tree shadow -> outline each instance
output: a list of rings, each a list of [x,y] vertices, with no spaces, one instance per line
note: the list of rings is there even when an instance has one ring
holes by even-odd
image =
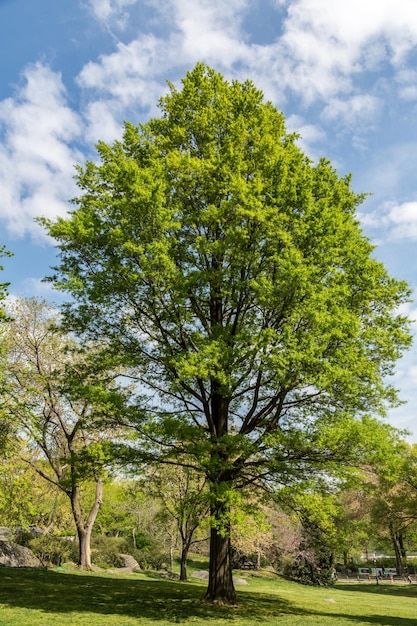
[[[182,583],[164,578],[156,574],[148,573],[148,579],[138,579],[123,577],[118,578],[64,571],[0,568],[1,602],[11,608],[15,607],[41,610],[47,613],[85,612],[135,617],[145,617],[156,622],[164,620],[174,623],[185,621],[191,616],[201,619],[201,623],[214,619],[232,619],[237,615],[251,615],[253,622],[261,622],[265,617],[265,608],[270,616],[272,604],[276,614],[299,612],[287,601],[274,597],[264,603],[258,594],[254,594],[252,599],[235,607],[225,606],[215,606],[201,602],[205,587],[199,582]]]
[[[416,626],[416,620],[412,619],[375,616],[355,616],[338,613],[304,609],[277,595],[244,591],[244,601],[236,606],[218,606],[202,603],[203,587],[200,583],[184,583],[163,579],[143,579],[106,577],[93,574],[82,575],[70,572],[0,568],[1,602],[9,607],[41,610],[47,613],[87,612],[99,615],[112,615],[137,618],[142,617],[156,622],[163,621],[175,624],[186,622],[191,616],[198,624],[220,619],[226,623],[235,619],[244,620],[251,624],[262,624],[285,616],[310,617],[331,617],[335,620],[343,619],[354,624],[366,624],[378,626]]]
[[[417,585],[413,584],[407,584],[405,581],[402,585],[397,583],[393,584],[387,581],[388,582],[383,582],[377,585],[372,583],[368,584],[337,583],[336,588],[347,592],[363,593],[373,595],[380,595],[398,597],[400,596],[412,598],[417,598]]]

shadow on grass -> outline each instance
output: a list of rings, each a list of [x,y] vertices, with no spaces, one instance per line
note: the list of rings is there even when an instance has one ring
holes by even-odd
[[[401,596],[411,598],[417,599],[417,585],[407,584],[405,583],[402,585],[386,583],[374,584],[367,584],[337,583],[336,589],[348,592],[362,593],[366,594],[399,597]],[[417,625],[417,618],[416,623]]]
[[[251,624],[263,624],[281,616],[314,617],[330,617],[336,620],[342,618],[358,624],[368,624],[378,626],[416,626],[416,619],[341,614],[324,612],[305,609],[273,594],[263,594],[245,591],[242,603],[235,607],[204,604],[200,600],[205,588],[197,583],[181,583],[165,579],[141,580],[54,571],[0,568],[1,603],[10,607],[41,610],[47,613],[85,612],[106,615],[141,617],[157,622],[164,620],[174,624],[183,622],[189,618],[200,619],[202,623],[212,620],[232,621],[237,618]]]

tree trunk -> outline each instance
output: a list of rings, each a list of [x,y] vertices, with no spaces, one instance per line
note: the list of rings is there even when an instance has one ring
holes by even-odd
[[[402,558],[405,559],[407,558],[407,552],[405,546],[405,535],[402,533],[404,532],[399,531],[398,534],[398,541]]]
[[[259,570],[261,569],[261,551],[259,547],[257,549],[257,554],[256,569]]]
[[[230,535],[224,536],[218,532],[216,528],[212,528],[210,539],[210,557],[209,582],[207,591],[204,600],[218,604],[235,604],[237,601],[237,595],[235,591],[232,575]]]
[[[79,555],[78,564],[80,568],[86,570],[91,569],[91,538],[93,527],[95,521],[102,501],[103,482],[101,478],[96,481],[96,486],[94,502],[89,514],[86,522],[84,521],[80,501],[80,491],[78,485],[74,485],[71,494],[71,505],[79,542]]]
[[[77,531],[79,543],[79,555],[78,564],[80,569],[87,570],[91,569],[91,529],[77,528]]]
[[[180,581],[187,581],[187,559],[189,551],[191,546],[193,534],[194,534],[196,527],[193,527],[184,534],[184,532],[180,532],[181,540],[181,546],[180,569]]]
[[[396,568],[399,575],[403,575],[403,565],[401,552],[400,543],[398,539],[398,534],[394,531],[392,527],[391,526],[390,531],[391,537],[395,554],[396,562]]]
[[[208,478],[211,485],[211,513],[213,524],[210,533],[210,555],[208,588],[204,597],[204,601],[219,604],[235,604],[237,600],[237,595],[234,588],[232,573],[230,530],[230,505],[224,501],[225,496],[232,485],[232,480],[229,453],[227,444],[223,440],[224,436],[228,434],[228,419],[229,399],[220,392],[220,383],[216,380],[212,380],[211,387],[211,409],[212,423],[211,427],[213,442],[219,443],[219,446],[213,445],[211,453],[211,474]],[[220,299],[215,296],[211,298],[211,326],[222,325],[222,304]],[[217,290],[213,289],[212,294]]]
[[[185,582],[186,580],[187,582],[187,561],[188,549],[184,545],[181,551],[180,566],[180,580]]]

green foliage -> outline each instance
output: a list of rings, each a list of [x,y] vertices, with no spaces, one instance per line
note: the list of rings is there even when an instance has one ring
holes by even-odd
[[[170,563],[170,556],[169,551],[166,547],[155,541],[141,549],[133,550],[132,555],[137,561],[142,569],[147,570],[149,569],[154,570],[159,570],[168,568]]]
[[[35,512],[35,508],[33,500],[33,473],[18,459],[9,458],[0,462],[0,517],[3,525],[14,527],[19,526],[27,527],[33,520]]]
[[[386,550],[394,552],[396,556],[396,567],[400,571],[406,563],[407,552],[416,545],[417,517],[416,495],[417,491],[417,444],[408,444],[404,441],[400,441],[395,450],[382,462],[375,468],[372,504],[370,513],[372,525],[379,545],[383,546]]]
[[[95,565],[102,568],[116,568],[123,567],[124,563],[119,554],[125,554],[129,552],[129,546],[125,539],[116,537],[94,536],[92,539],[92,560]]]
[[[395,400],[394,390],[382,380],[410,340],[406,320],[394,311],[410,294],[405,284],[389,277],[382,265],[372,257],[372,247],[360,230],[354,212],[363,197],[350,189],[350,177],[340,177],[325,159],[313,166],[285,131],[284,119],[250,82],[229,84],[214,71],[200,64],[184,78],[182,91],[173,88],[161,101],[162,116],[143,126],[126,125],[123,141],[110,146],[97,144],[101,163],[88,162],[77,176],[82,195],[76,201],[72,216],[45,223],[60,247],[62,261],[53,280],[56,286],[70,292],[76,300],[64,307],[66,325],[95,339],[105,338],[113,352],[134,368],[133,372],[155,399],[153,407],[148,396],[147,412],[161,418],[168,399],[190,409],[166,423],[170,437],[182,441],[187,426],[187,452],[193,454],[203,438],[207,446],[217,446],[206,473],[216,475],[226,470],[245,475],[245,462],[257,451],[249,432],[256,432],[266,464],[291,462],[292,450],[300,457],[321,459],[338,455],[343,433],[358,423],[351,417],[365,415],[367,411],[383,411],[386,403]],[[218,432],[208,403],[214,392],[227,401],[229,419],[240,422],[239,428]],[[201,431],[199,418],[207,420],[211,443]],[[344,437],[343,457],[350,437]]]
[[[28,545],[33,552],[45,567],[50,565],[57,566],[66,561],[76,561],[77,557],[77,548],[71,540],[47,534],[29,540]]]
[[[4,309],[4,301],[8,294],[8,289],[9,283],[0,283],[0,320],[4,321],[8,318]],[[12,256],[12,253],[6,250],[5,246],[0,246],[0,258],[6,256]],[[0,271],[4,271],[4,267],[0,266]]]
[[[315,472],[327,473],[364,461],[373,449],[378,422],[368,417],[384,415],[388,406],[397,403],[396,393],[388,381],[396,360],[411,343],[408,321],[397,310],[410,296],[408,285],[391,277],[373,255],[373,247],[361,231],[355,212],[364,197],[351,189],[351,176],[340,176],[325,158],[314,164],[298,148],[295,135],[287,134],[283,117],[251,82],[230,82],[200,62],[183,80],[181,90],[172,85],[160,102],[161,116],[139,126],[126,123],[123,139],[110,146],[100,141],[97,147],[99,160],[78,168],[79,196],[69,217],[42,221],[58,244],[60,263],[51,281],[73,297],[63,310],[65,327],[83,337],[105,344],[111,358],[119,359],[137,383],[137,397],[129,404],[129,420],[153,459],[186,459],[189,466],[206,475],[210,486],[213,529],[225,539],[229,535],[230,511],[234,492],[248,484],[269,485],[271,479],[290,485]]]
[[[97,532],[103,535],[110,536],[123,537],[131,540],[133,535],[139,533],[138,527],[142,525],[146,525],[153,513],[152,507],[144,494],[137,481],[120,479],[114,480],[108,479],[105,484],[105,497],[98,513],[96,524]]]
[[[143,570],[152,569],[157,570],[169,567],[171,561],[169,539],[167,542],[167,537],[163,527],[158,526],[158,520],[154,518],[152,527],[135,532],[134,544],[130,541],[126,541],[127,545],[126,552],[134,557],[137,561]]]

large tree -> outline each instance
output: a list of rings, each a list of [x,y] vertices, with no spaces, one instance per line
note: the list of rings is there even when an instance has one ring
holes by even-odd
[[[189,465],[205,473],[210,487],[211,517],[210,574],[206,600],[233,603],[236,599],[230,563],[230,507],[241,486],[273,477],[284,484],[313,469],[330,471],[338,462],[350,463],[364,446],[363,429],[376,429],[368,414],[382,414],[396,393],[384,380],[410,339],[406,320],[395,312],[409,294],[406,284],[390,277],[381,263],[374,258],[372,246],[362,232],[354,212],[364,196],[353,192],[349,175],[341,178],[326,159],[313,164],[297,146],[296,136],[285,132],[284,118],[251,82],[230,82],[201,63],[183,79],[181,89],[170,84],[169,94],[160,100],[161,116],[139,126],[126,123],[123,140],[110,145],[98,143],[99,162],[89,162],[77,172],[81,192],[69,217],[43,221],[60,248],[60,261],[52,281],[73,297],[63,310],[67,327],[86,337],[106,341],[110,352],[124,362],[138,382],[137,413],[141,420],[141,432],[154,441],[156,452],[189,457]]]

